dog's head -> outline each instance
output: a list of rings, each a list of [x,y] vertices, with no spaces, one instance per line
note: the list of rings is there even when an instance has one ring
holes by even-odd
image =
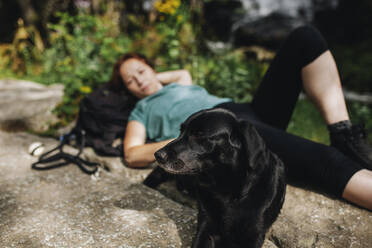
[[[155,153],[156,160],[163,169],[170,173],[187,175],[198,174],[216,169],[223,170],[240,170],[243,165],[247,169],[254,169],[256,160],[259,156],[257,151],[265,149],[263,141],[252,126],[246,122],[238,121],[232,112],[222,109],[215,109],[203,110],[192,115],[181,125],[181,132],[178,138],[171,142]]]

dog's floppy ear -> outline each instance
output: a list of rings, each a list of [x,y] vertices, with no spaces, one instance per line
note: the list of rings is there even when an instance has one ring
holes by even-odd
[[[242,145],[241,138],[241,133],[240,128],[233,128],[229,135],[229,140],[228,138],[229,144],[232,148],[238,149],[241,149]]]
[[[242,146],[241,151],[245,154],[246,158],[246,160],[250,168],[255,169],[257,165],[262,163],[266,156],[266,147],[264,141],[253,126],[253,125],[246,121],[241,121],[240,120],[239,125]]]

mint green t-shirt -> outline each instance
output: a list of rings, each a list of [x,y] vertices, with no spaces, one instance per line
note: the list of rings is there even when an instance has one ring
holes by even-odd
[[[167,85],[154,94],[146,97],[137,102],[129,117],[129,121],[133,120],[141,122],[145,126],[147,139],[155,142],[177,137],[180,132],[180,124],[183,122],[192,114],[203,109],[211,108],[221,103],[231,101],[229,98],[219,98],[210,94],[202,87],[194,85],[182,85],[175,83]]]

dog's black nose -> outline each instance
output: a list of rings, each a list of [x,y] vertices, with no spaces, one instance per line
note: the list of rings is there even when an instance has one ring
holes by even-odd
[[[154,155],[158,163],[159,162],[161,164],[167,163],[166,162],[168,158],[167,152],[165,152],[165,151],[161,149],[162,150],[158,150],[157,153],[156,151]]]

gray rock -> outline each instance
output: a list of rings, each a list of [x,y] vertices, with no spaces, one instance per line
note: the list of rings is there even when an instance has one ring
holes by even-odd
[[[56,145],[56,141],[22,133],[11,134],[0,131],[0,247],[155,247],[188,247],[195,231],[195,222],[196,212],[192,209],[173,202],[159,193],[140,184],[142,177],[128,178],[125,171],[131,169],[116,170],[110,173],[103,170],[97,176],[89,176],[82,173],[75,165],[69,165],[61,168],[45,171],[30,170],[30,164],[37,159],[27,153],[28,146],[33,142],[40,141],[44,143],[48,149]],[[145,173],[145,169],[140,172]]]
[[[298,26],[314,22],[317,13],[324,11],[331,11],[336,9],[339,4],[339,0],[319,0],[315,1],[307,0],[279,0],[237,0],[223,1],[214,0],[206,2],[204,10],[204,15],[206,18],[206,26],[205,31],[214,33],[221,41],[228,41],[240,46],[245,46],[254,44],[258,44],[273,47],[278,47],[291,30]]]
[[[195,207],[195,201],[177,193],[171,183],[162,185],[161,194],[140,184],[151,169],[131,169],[123,166],[119,158],[105,158],[96,156],[91,149],[85,149],[84,154],[85,158],[105,164],[109,171],[102,169],[95,175],[89,176],[83,173],[74,165],[46,171],[35,171],[30,169],[30,164],[37,159],[28,154],[28,146],[35,141],[43,142],[48,150],[58,143],[52,139],[42,138],[24,133],[8,133],[0,131],[0,247],[121,247],[125,248],[144,247],[190,247],[195,231],[197,211],[188,206]],[[344,247],[363,248],[372,246],[372,213],[316,193],[289,186],[282,213],[268,234],[263,248],[294,247]]]
[[[271,247],[290,248],[312,248],[316,247],[327,248],[351,247],[356,248],[363,248],[372,247],[372,214],[370,211],[358,208],[340,200],[332,199],[324,195],[288,185],[285,201],[279,217],[266,236],[267,239],[265,245],[277,245]],[[196,202],[187,195],[182,194],[177,191],[174,183],[166,183],[158,187],[159,191],[171,199],[185,205],[190,206],[195,208]]]
[[[317,11],[321,11],[329,9],[334,9],[339,5],[339,0],[319,0],[315,1],[305,0],[299,0],[295,1],[291,0],[283,0],[279,1],[273,0],[240,0],[244,9],[244,13],[243,18],[235,23],[235,26],[251,23],[258,20],[266,17],[275,13],[283,16],[283,18],[289,18],[293,19],[295,25],[298,25],[311,22],[314,18]]]
[[[47,130],[50,125],[56,122],[57,118],[52,113],[52,111],[59,102],[61,102],[63,94],[63,85],[56,85],[46,86],[33,82],[9,79],[0,80],[0,128],[9,131],[20,131],[24,130],[43,131]]]
[[[323,195],[291,186],[288,186],[284,205],[280,216],[273,226],[271,232],[268,236],[278,247],[298,247],[305,248],[322,247],[326,248],[330,247],[335,248],[344,247],[363,248],[372,247],[372,212],[351,205],[343,201],[332,199]]]

